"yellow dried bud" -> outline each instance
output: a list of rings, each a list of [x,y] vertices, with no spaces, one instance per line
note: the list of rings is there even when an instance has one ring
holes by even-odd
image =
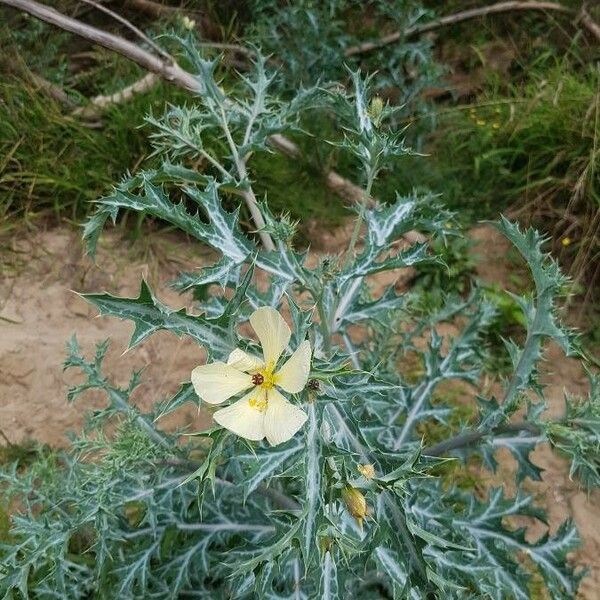
[[[375,476],[375,470],[373,465],[371,464],[360,464],[357,468],[360,473],[367,479],[373,479]]]
[[[334,540],[330,537],[328,536],[324,536],[319,539],[319,543],[320,549],[321,550],[323,554],[329,551],[331,551],[333,544]]]
[[[351,486],[347,486],[342,491],[342,498],[349,512],[357,521],[361,526],[363,519],[368,515],[368,510],[365,496],[363,495],[361,491]]]
[[[127,502],[124,506],[124,515],[128,522],[131,527],[136,527],[140,524],[144,517],[146,512],[146,507],[144,503],[139,501],[133,501]]]
[[[374,121],[378,121],[382,114],[384,107],[383,101],[380,96],[376,96],[372,98],[369,109],[369,113],[371,117]]]

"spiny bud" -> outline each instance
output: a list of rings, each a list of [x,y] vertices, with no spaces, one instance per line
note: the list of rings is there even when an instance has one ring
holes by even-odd
[[[363,519],[367,516],[368,512],[366,500],[365,496],[363,495],[361,491],[351,486],[346,486],[342,491],[342,498],[348,510],[360,525],[362,525]]]
[[[322,536],[319,540],[319,545],[320,549],[323,554],[328,551],[331,551],[333,544],[334,540],[331,537],[327,536]]]
[[[269,223],[262,228],[262,231],[270,234],[277,239],[289,245],[296,234],[298,222],[291,219],[289,214],[283,214],[278,219],[278,221],[273,221]]]
[[[374,96],[371,101],[368,112],[372,120],[376,127],[380,124],[383,111],[384,107],[384,103],[380,96]]]
[[[123,511],[126,519],[131,527],[136,527],[140,524],[144,517],[146,512],[146,508],[145,504],[139,501],[132,501],[125,504]]]
[[[375,476],[375,470],[373,465],[371,464],[359,464],[357,468],[360,473],[367,479],[373,479]]]

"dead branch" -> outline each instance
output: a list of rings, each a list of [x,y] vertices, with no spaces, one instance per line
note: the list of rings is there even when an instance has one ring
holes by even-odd
[[[194,18],[198,22],[198,27],[202,32],[204,37],[212,38],[220,35],[221,32],[218,26],[207,17],[202,11],[188,8],[183,9],[179,7],[170,6],[158,3],[152,0],[124,0],[124,7],[144,14],[154,19],[169,18],[178,15],[187,15]]]
[[[139,11],[145,13],[145,14],[154,18],[159,18],[167,16],[171,16],[182,11],[178,8],[165,5],[149,0],[125,0],[125,6]]]
[[[99,95],[93,98],[88,106],[75,108],[72,114],[85,119],[94,119],[99,117],[101,112],[108,107],[114,105],[122,104],[128,101],[135,95],[144,93],[153,88],[159,81],[159,77],[154,73],[148,73],[142,78],[130,85],[113,94],[107,95]]]
[[[173,58],[142,31],[127,19],[115,12],[94,0],[80,0],[83,2],[110,16],[112,18],[122,24],[133,32],[138,37],[145,42],[159,55],[165,60],[169,62],[173,62]]]
[[[594,35],[596,39],[600,42],[600,26],[594,21],[584,5],[581,9],[576,19],[575,23],[581,23],[588,31]]]
[[[199,91],[199,83],[196,78],[179,66],[176,62],[168,63],[133,43],[118,36],[109,33],[71,18],[33,0],[0,0],[0,4],[4,4],[28,13],[44,21],[89,40],[98,45],[116,52],[129,59],[173,84],[192,92]],[[335,193],[352,202],[364,196],[362,189],[333,171],[325,174],[325,181],[328,187]],[[293,158],[298,158],[301,154],[300,149],[290,140],[280,135],[269,137],[271,144],[285,154]],[[128,87],[128,98],[142,86],[141,80]],[[97,100],[97,106],[101,105],[104,100]],[[115,94],[120,98],[124,90]],[[150,82],[146,79],[146,85],[150,86]]]
[[[32,0],[0,0],[0,4],[4,4],[25,12],[53,25],[89,40],[93,43],[113,51],[135,62],[147,70],[156,74],[173,83],[190,91],[198,91],[198,82],[192,75],[184,70],[176,63],[170,63],[154,55],[132,42],[69,17],[51,8]]]
[[[475,18],[504,12],[533,10],[538,11],[556,11],[566,13],[572,13],[571,9],[554,2],[530,1],[507,1],[483,7],[470,9],[436,19],[422,25],[417,25],[402,31],[393,32],[379,39],[348,48],[345,52],[346,57],[369,52],[384,46],[397,42],[403,37],[418,35],[443,27]]]
[[[67,94],[61,87],[32,72],[27,69],[27,75],[31,80],[35,87],[41,90],[55,100],[69,108],[76,109],[77,105]]]

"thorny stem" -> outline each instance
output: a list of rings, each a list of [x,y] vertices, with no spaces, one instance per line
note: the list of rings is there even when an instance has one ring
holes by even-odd
[[[257,203],[255,195],[249,183],[245,160],[239,156],[238,150],[228,125],[224,109],[220,106],[222,128],[228,142],[237,171],[241,181],[246,181],[248,184],[248,190],[242,191],[242,195],[251,214],[252,219],[256,227],[263,246],[265,250],[270,252],[275,250],[275,246],[269,234],[263,230],[266,224]]]
[[[405,542],[409,557],[410,562],[422,575],[426,577],[426,571],[424,562],[413,542],[412,537],[406,525],[405,518],[390,493],[386,490],[381,492],[381,498],[384,504],[391,514],[394,522]],[[348,438],[353,448],[359,455],[363,462],[377,464],[377,460],[371,453],[352,432],[349,428],[344,418],[335,405],[330,404],[331,412],[337,421],[340,428]]]
[[[295,511],[300,511],[302,508],[294,499],[274,488],[261,484],[256,489],[257,493],[268,498],[281,508],[286,510]],[[159,461],[155,464],[173,467],[182,467],[196,471],[200,465],[200,463],[187,459],[173,458],[163,460]],[[226,486],[232,486],[236,484],[228,479],[216,477],[215,482],[220,485]],[[178,482],[187,480],[187,476],[173,480]]]
[[[491,435],[499,435],[505,433],[520,432],[524,431],[536,436],[540,435],[541,431],[540,427],[534,424],[525,421],[501,426],[485,431],[467,431],[447,440],[431,446],[425,447],[422,452],[426,456],[441,456],[453,450],[466,447],[471,446]]]
[[[331,334],[327,316],[325,308],[323,302],[322,295],[316,299],[316,306],[318,311],[319,317],[319,325],[321,332],[326,353],[330,353],[332,348],[331,339]]]
[[[356,220],[352,234],[346,253],[344,263],[342,268],[346,268],[350,263],[353,257],[354,249],[358,239],[365,215],[367,204],[371,195],[371,190],[377,171],[375,166],[368,171],[367,183],[360,205],[358,216]]]

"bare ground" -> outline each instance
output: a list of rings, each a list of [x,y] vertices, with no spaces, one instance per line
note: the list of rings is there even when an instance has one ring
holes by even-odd
[[[209,262],[212,258],[208,252],[169,234],[157,234],[130,247],[114,234],[104,236],[95,266],[82,255],[78,232],[63,228],[37,233],[0,243],[0,428],[13,444],[31,438],[56,447],[67,445],[67,432],[81,430],[84,411],[104,402],[100,396],[86,397],[86,405],[68,405],[65,400],[66,390],[77,378],[62,371],[66,342],[74,332],[88,357],[97,342],[110,338],[111,344],[104,369],[115,382],[124,385],[133,369],[145,368],[143,382],[136,394],[136,401],[144,409],[173,393],[181,382],[188,380],[191,369],[204,360],[203,352],[192,342],[161,332],[122,356],[132,331],[131,324],[108,318],[94,318],[97,311],[71,290],[83,292],[105,290],[115,294],[137,296],[141,276],[149,280],[160,299],[176,309],[185,306],[189,299],[170,290],[166,284],[181,270],[191,270]],[[548,510],[550,530],[555,530],[566,517],[573,516],[585,543],[574,559],[591,570],[583,582],[578,599],[600,600],[600,494],[597,490],[589,496],[569,479],[566,461],[545,446],[535,452],[536,463],[545,469],[542,483],[527,482],[527,487]],[[557,415],[562,412],[564,391],[583,395],[587,389],[587,381],[577,361],[566,358],[553,346],[548,349],[545,377],[550,414]],[[482,279],[504,286],[508,285],[512,266],[507,261],[508,243],[496,232],[487,226],[474,229],[471,236],[480,243],[475,251],[481,258],[479,274]],[[187,426],[194,430],[203,429],[209,420],[190,405],[162,427]],[[336,252],[343,246],[347,230],[320,235],[320,251]],[[510,481],[514,467],[511,459],[503,456],[497,481]],[[534,538],[543,533],[543,528],[530,528],[529,536]]]

